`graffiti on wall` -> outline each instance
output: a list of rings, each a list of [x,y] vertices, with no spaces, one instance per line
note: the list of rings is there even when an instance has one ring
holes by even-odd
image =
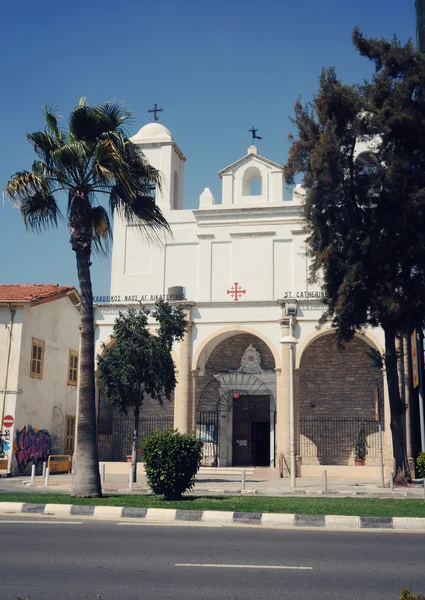
[[[0,458],[5,458],[7,453],[10,449],[10,430],[1,431],[0,429]]]
[[[23,471],[31,461],[37,466],[41,461],[47,461],[50,451],[50,433],[45,429],[37,429],[29,425],[17,431],[14,450],[19,470]]]

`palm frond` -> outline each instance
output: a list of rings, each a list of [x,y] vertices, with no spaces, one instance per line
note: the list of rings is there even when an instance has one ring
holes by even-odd
[[[122,190],[117,184],[112,190],[110,196],[110,208],[112,213],[117,214],[122,217],[128,222],[138,227],[149,242],[159,244],[163,244],[163,237],[160,233],[171,234],[171,229],[168,223],[152,197],[147,195],[138,195],[134,197],[130,197],[126,194],[126,190]]]
[[[38,160],[34,160],[32,166],[32,172],[36,175],[38,175],[46,179],[51,179],[53,182],[55,179],[55,170],[47,165],[42,161]]]
[[[63,137],[63,134],[58,125],[58,120],[62,117],[56,113],[56,108],[50,105],[45,105],[43,108],[43,115],[46,122],[46,128],[49,133],[52,134],[57,141],[61,141]]]
[[[125,139],[122,134],[109,133],[103,134],[96,147],[93,157],[93,163],[92,167],[95,184],[102,183],[107,183],[111,180],[122,180],[124,187],[127,183],[127,166],[125,146]],[[131,180],[128,189],[130,194]]]
[[[110,178],[114,178],[121,191],[127,190],[127,195],[135,197],[138,195],[145,196],[149,196],[153,187],[156,186],[161,187],[161,179],[159,171],[151,166],[144,155],[138,147],[120,133],[109,132],[102,135],[102,143],[106,141],[110,143],[110,159],[108,163],[108,169],[110,172]]]
[[[95,250],[100,254],[107,255],[109,251],[110,243],[112,239],[112,228],[106,209],[100,205],[92,209],[92,237]]]
[[[130,118],[131,114],[118,103],[109,103],[93,107],[86,104],[80,104],[72,110],[69,119],[69,131],[73,139],[80,140],[84,140],[92,142],[96,142],[103,133],[111,132],[125,133],[122,127],[123,123]]]
[[[47,196],[51,190],[49,181],[42,175],[32,172],[26,171],[22,171],[14,174],[10,179],[4,189],[4,192],[14,205],[20,208],[22,201],[38,193]]]
[[[56,228],[58,223],[58,219],[63,218],[55,198],[52,194],[44,195],[40,192],[36,192],[36,193],[23,199],[20,206],[21,212],[26,228],[33,231],[38,232],[49,229],[51,227]]]
[[[88,144],[82,141],[72,141],[74,142],[59,147],[52,151],[51,156],[57,168],[65,168],[67,169],[72,167],[77,168],[82,172],[90,160],[92,153],[91,149]]]
[[[133,113],[125,108],[124,104],[117,102],[107,102],[96,107],[95,111],[98,111],[99,117],[99,121],[105,123],[105,131],[114,131],[122,133],[125,133],[121,125],[133,118]]]
[[[56,148],[60,147],[58,140],[54,139],[50,133],[45,131],[40,131],[36,132],[30,133],[26,135],[28,140],[33,147],[36,153],[42,160],[48,164],[51,162],[51,154]]]
[[[16,206],[20,209],[26,228],[30,230],[37,231],[57,226],[58,219],[62,217],[61,213],[55,198],[52,192],[52,186],[53,182],[46,178],[43,173],[23,171],[17,173],[12,177],[4,188],[4,192],[12,202]],[[37,167],[41,169],[40,164],[37,162]]]

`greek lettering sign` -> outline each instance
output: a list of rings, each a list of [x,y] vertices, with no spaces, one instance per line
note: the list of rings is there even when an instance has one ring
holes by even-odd
[[[117,295],[94,295],[93,302],[97,304],[131,303],[132,302],[142,303],[147,302],[154,302],[158,300],[173,301],[186,300],[185,294],[119,294]]]

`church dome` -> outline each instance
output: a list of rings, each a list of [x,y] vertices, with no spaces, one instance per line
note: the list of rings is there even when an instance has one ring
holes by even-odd
[[[133,143],[141,144],[162,143],[173,143],[174,139],[170,131],[163,125],[157,122],[147,124],[140,129],[137,134],[130,138]]]

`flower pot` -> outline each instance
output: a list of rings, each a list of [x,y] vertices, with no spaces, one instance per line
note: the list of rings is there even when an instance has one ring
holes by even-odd
[[[365,459],[355,458],[354,461],[355,466],[364,466],[365,464]]]
[[[127,463],[131,463],[132,461],[132,455],[128,455],[126,456],[127,462]]]

